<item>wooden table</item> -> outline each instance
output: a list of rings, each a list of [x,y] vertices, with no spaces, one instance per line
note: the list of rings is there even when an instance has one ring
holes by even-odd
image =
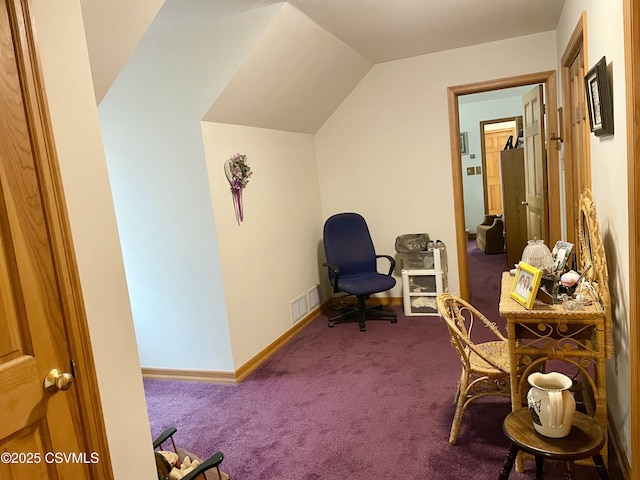
[[[603,429],[605,437],[605,447],[602,452],[606,462],[607,413],[606,392],[606,370],[605,361],[608,355],[608,336],[605,331],[605,311],[597,300],[588,305],[572,311],[561,304],[548,305],[536,300],[532,309],[528,310],[510,297],[514,277],[504,271],[502,278],[499,314],[506,319],[506,325],[511,367],[511,376],[510,380],[512,407],[514,411],[522,407],[529,387],[527,380],[529,374],[539,370],[548,360],[563,360],[573,370],[580,373],[585,399],[593,395],[594,404],[586,403],[587,413],[595,419]]]
[[[605,436],[601,427],[594,419],[579,412],[575,412],[572,429],[566,437],[560,438],[547,438],[537,433],[533,425],[530,413],[525,409],[520,409],[513,412],[506,417],[503,424],[503,431],[512,443],[504,465],[500,473],[499,480],[504,480],[508,479],[518,452],[523,451],[533,455],[536,460],[536,479],[543,479],[543,460],[546,459],[566,462],[566,473],[565,478],[575,479],[574,461],[592,458],[600,480],[608,480],[608,473],[600,452],[605,443]]]

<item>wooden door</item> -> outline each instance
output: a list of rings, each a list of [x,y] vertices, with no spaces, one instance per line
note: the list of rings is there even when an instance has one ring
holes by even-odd
[[[577,221],[579,209],[579,198],[585,189],[591,189],[591,171],[589,149],[588,145],[590,129],[586,113],[584,82],[585,67],[584,62],[584,52],[581,44],[578,52],[568,68],[569,78],[569,131],[570,138],[568,143],[571,147],[565,149],[565,177],[566,199],[567,233],[567,241],[577,245],[578,234],[577,229]],[[576,253],[579,258],[579,252]]]
[[[52,146],[42,125],[47,123],[46,113],[39,109],[40,93],[35,90],[36,76],[27,2],[19,0],[0,0],[0,451],[0,479],[91,479],[91,466],[109,459],[89,450],[82,421],[87,415],[80,408],[80,390],[75,382],[69,342],[74,335],[69,329],[69,303],[68,260],[61,251],[60,226],[64,221],[50,182],[53,166],[50,162]],[[44,379],[55,368],[62,373],[49,391],[45,390]]]
[[[526,199],[525,179],[524,152],[523,148],[505,150],[501,152],[501,179],[503,196],[506,258],[508,268],[512,268],[520,260],[528,239],[526,208],[523,204]]]
[[[547,181],[546,166],[546,151],[544,121],[543,86],[539,85],[523,96],[523,119],[524,141],[525,175],[526,198],[525,205],[527,209],[527,228],[529,240],[535,238],[547,241],[548,227],[546,188]]]
[[[484,147],[485,159],[484,163],[485,203],[485,213],[492,214],[502,214],[503,210],[501,182],[500,175],[500,153],[503,151],[509,136],[513,136],[514,144],[517,136],[515,128],[506,128],[502,129],[490,130],[484,132]]]

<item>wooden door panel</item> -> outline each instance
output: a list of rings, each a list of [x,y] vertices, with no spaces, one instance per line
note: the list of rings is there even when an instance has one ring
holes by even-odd
[[[42,427],[36,423],[32,427],[26,428],[14,435],[6,442],[2,446],[2,451],[11,452],[12,457],[10,462],[0,462],[0,479],[21,480],[55,478],[56,473],[50,460],[49,456],[45,458],[45,454],[39,452],[45,452],[47,448],[45,441],[45,436]]]
[[[25,355],[19,358],[3,364],[0,368],[0,411],[13,413],[0,423],[0,438],[6,438],[17,432],[26,425],[30,425],[34,419],[41,419],[45,413],[45,406],[42,401],[42,383],[39,378],[37,366],[34,357]],[[0,445],[0,450],[4,449]]]
[[[489,200],[489,205],[493,205],[494,207],[490,209],[489,214],[502,214],[502,206],[501,208],[502,201],[502,197],[501,190],[499,182],[498,184],[494,184],[488,187],[487,195]]]
[[[18,318],[12,285],[7,263],[5,255],[0,255],[0,285],[3,285],[0,289],[0,332],[4,332],[0,337],[0,364],[7,362],[19,356],[24,350],[24,346],[22,340],[22,336],[19,329]],[[4,242],[0,234],[0,251],[5,251]]]

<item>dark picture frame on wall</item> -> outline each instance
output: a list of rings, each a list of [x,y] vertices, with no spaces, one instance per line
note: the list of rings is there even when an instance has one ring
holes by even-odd
[[[607,69],[606,58],[602,57],[587,73],[584,78],[586,98],[588,108],[590,127],[591,131],[597,136],[610,135],[614,134],[612,95]]]

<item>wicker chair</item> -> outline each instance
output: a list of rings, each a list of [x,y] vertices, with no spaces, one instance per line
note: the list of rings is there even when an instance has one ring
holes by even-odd
[[[449,293],[442,293],[437,296],[437,304],[440,316],[447,324],[450,335],[450,340],[457,352],[462,366],[462,370],[455,398],[456,409],[449,439],[451,446],[456,443],[464,412],[471,402],[485,396],[493,396],[510,397],[510,366],[507,340],[500,332],[495,323],[491,322],[475,308],[464,300]],[[472,339],[472,329],[476,319],[481,321],[480,325],[487,330],[479,333],[485,338],[490,337],[496,340],[476,342]],[[481,336],[476,333],[473,338]]]

